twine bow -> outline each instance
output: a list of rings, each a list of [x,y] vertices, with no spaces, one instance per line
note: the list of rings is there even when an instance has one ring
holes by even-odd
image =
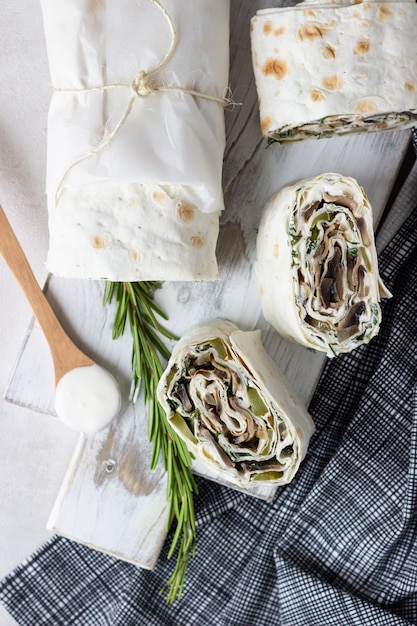
[[[141,70],[134,79],[131,84],[131,88],[134,94],[141,97],[146,97],[152,95],[155,91],[147,79],[148,75],[144,70]]]

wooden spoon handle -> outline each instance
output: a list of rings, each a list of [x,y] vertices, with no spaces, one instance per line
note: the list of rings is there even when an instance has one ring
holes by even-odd
[[[83,365],[92,365],[94,362],[76,347],[66,334],[56,317],[50,305],[38,283],[2,207],[0,205],[0,251],[9,268],[14,275],[29,303],[41,327],[49,346],[54,364],[56,383],[67,371]]]

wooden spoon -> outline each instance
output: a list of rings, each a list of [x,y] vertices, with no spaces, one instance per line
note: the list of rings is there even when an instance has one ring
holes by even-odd
[[[2,207],[0,205],[0,252],[24,293],[40,325],[48,343],[54,365],[55,375],[55,383],[57,384],[64,374],[77,367],[93,365],[94,361],[82,352],[69,338],[56,317],[50,305],[38,283]]]
[[[93,366],[98,368],[94,361],[80,350],[71,340],[63,329],[38,283],[2,207],[0,205],[0,252],[24,293],[38,321],[48,343],[53,362],[55,374],[55,385],[57,386],[66,374],[79,368]],[[76,430],[82,430],[86,432],[94,432],[106,426],[112,419],[109,413],[106,418],[100,416],[86,428],[82,427],[80,415],[86,414],[88,420],[88,411],[95,408],[92,402],[92,395],[99,393],[104,396],[103,384],[112,386],[112,379],[115,386],[114,390],[110,389],[110,393],[115,405],[120,409],[120,393],[116,382],[106,370],[100,368],[108,377],[100,380],[101,389],[83,389],[84,396],[79,398],[73,383],[70,392],[71,409],[76,409],[74,417],[57,414],[67,425]],[[118,398],[114,397],[117,389]],[[74,405],[73,396],[76,400]]]

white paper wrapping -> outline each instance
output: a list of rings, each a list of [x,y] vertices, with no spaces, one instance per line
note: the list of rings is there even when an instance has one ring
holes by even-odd
[[[327,3],[320,0],[309,0],[293,7],[261,10],[251,19],[251,42],[254,73],[258,92],[262,133],[272,141],[282,142],[341,134],[405,128],[415,125],[417,118],[417,39],[415,33],[417,18],[417,4],[411,1],[366,2],[352,3],[345,2]]]
[[[326,353],[329,357],[352,350],[359,345],[366,343],[378,333],[381,319],[380,297],[391,297],[379,275],[374,238],[372,208],[364,191],[354,179],[335,173],[326,173],[285,187],[275,194],[264,209],[258,233],[256,270],[259,278],[262,305],[264,316],[284,338]]]
[[[48,122],[47,183],[50,237],[47,266],[55,274],[70,277],[121,280],[193,280],[218,278],[215,253],[219,214],[223,207],[221,176],[225,137],[223,103],[204,99],[203,95],[222,99],[226,94],[228,83],[229,0],[196,0],[191,3],[163,0],[158,4],[151,0],[41,0],[52,83],[54,87]],[[177,88],[194,91],[203,96],[180,92]],[[167,57],[173,44],[173,54]]]
[[[306,409],[295,396],[284,376],[263,348],[258,330],[247,332],[242,331],[229,321],[216,319],[195,327],[183,336],[174,349],[170,360],[158,386],[158,397],[173,428],[185,442],[189,451],[207,467],[222,476],[229,482],[242,488],[249,488],[255,484],[283,485],[291,481],[306,453],[310,438],[314,430],[314,424]]]

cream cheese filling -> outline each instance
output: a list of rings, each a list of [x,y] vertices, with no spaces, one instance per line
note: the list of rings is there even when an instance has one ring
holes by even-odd
[[[370,338],[374,335],[380,325],[379,286],[375,279],[375,270],[369,249],[371,238],[367,223],[360,214],[360,205],[351,197],[334,197],[325,193],[322,200],[308,205],[301,212],[297,206],[291,218],[290,229],[292,252],[292,269],[295,287],[295,300],[300,321],[319,341],[338,348]]]
[[[268,132],[268,142],[275,143],[301,140],[310,137],[322,138],[337,135],[343,135],[366,131],[371,132],[401,128],[413,120],[417,120],[417,112],[404,111],[404,112],[381,113],[363,116],[357,115],[332,115],[319,120],[313,120],[296,126],[287,125],[272,131]]]

